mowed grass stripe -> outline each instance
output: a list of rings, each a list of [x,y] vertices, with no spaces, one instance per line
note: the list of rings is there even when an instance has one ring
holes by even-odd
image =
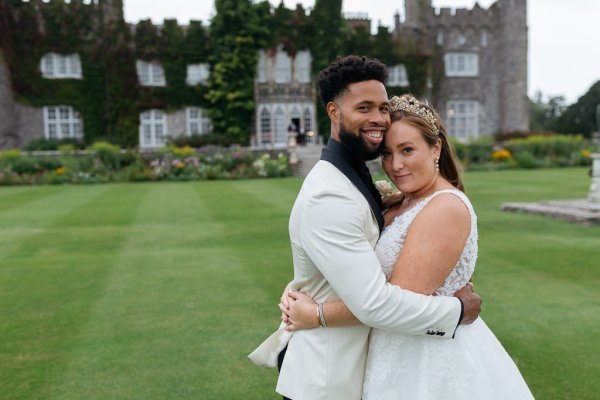
[[[181,280],[181,270],[188,234],[194,234],[190,224],[198,221],[188,219],[192,215],[189,209],[193,205],[184,187],[178,184],[145,185],[147,192],[132,217],[132,222],[119,248],[114,250],[114,261],[101,295],[93,305],[90,318],[84,329],[85,334],[70,354],[70,362],[63,370],[51,398],[64,399],[149,398],[165,398],[166,393],[172,393],[173,382],[167,384],[160,378],[169,376],[169,371],[177,368],[176,360],[185,352],[179,341],[179,327],[185,323],[185,310],[195,303],[184,286],[178,285],[179,281],[194,280],[190,275]],[[186,238],[179,247],[172,238]],[[125,185],[132,189],[137,185]]]
[[[241,345],[247,330],[239,329],[256,316],[256,310],[248,310],[248,298],[255,299],[258,294],[245,274],[246,265],[240,256],[228,246],[230,234],[205,206],[203,184],[185,184],[153,185],[140,208],[135,223],[108,280],[104,297],[95,304],[93,315],[86,329],[86,339],[71,356],[71,362],[62,377],[62,383],[52,398],[220,398],[224,392],[232,390],[237,379],[242,384],[248,382],[246,353],[255,342],[250,340],[247,346]],[[264,393],[273,393],[273,380],[260,385]],[[265,379],[260,370],[253,370],[259,383]],[[240,396],[249,390],[240,386]]]
[[[293,275],[287,229],[290,207],[302,182],[298,179],[137,184],[88,187],[64,187],[66,198],[54,197],[58,208],[91,190],[125,188],[110,195],[118,209],[119,202],[130,203],[129,192],[141,189],[149,191],[140,208],[132,211],[134,221],[107,212],[95,202],[81,216],[50,208],[57,216],[48,224],[59,239],[29,256],[26,246],[11,246],[11,276],[19,269],[32,271],[10,281],[11,309],[4,307],[5,294],[0,289],[0,319],[20,328],[12,331],[0,324],[0,353],[0,398],[15,399],[145,398],[150,399],[227,399],[231,398],[278,399],[274,391],[276,372],[258,369],[247,360],[245,355],[277,327],[277,303],[282,287]],[[518,171],[467,174],[467,188],[479,216],[480,254],[474,286],[484,298],[484,318],[519,365],[537,399],[594,399],[600,388],[596,375],[600,351],[594,332],[598,331],[598,300],[600,227],[584,227],[543,217],[499,212],[502,201],[537,201],[541,199],[585,197],[590,184],[586,168],[564,170]],[[44,214],[35,201],[15,212],[0,213],[0,230],[28,230],[28,236],[39,233],[34,221]],[[38,291],[45,281],[57,279],[53,270],[65,264],[62,285],[69,290],[43,293],[60,319],[49,313],[38,320],[31,319],[31,310],[40,306]],[[81,318],[71,310],[79,302],[89,311]],[[65,334],[64,344],[50,336],[45,330]],[[113,268],[105,274],[97,272],[94,266],[102,263]],[[91,297],[96,274],[104,286]],[[117,243],[107,239],[113,232],[126,232]],[[38,267],[45,257],[53,261],[49,269]],[[15,346],[33,351],[6,351]],[[71,266],[89,265],[87,272]],[[61,362],[53,369],[53,361]]]
[[[26,225],[28,218],[39,218],[39,226],[47,225],[42,232],[24,239],[2,262],[1,303],[0,315],[3,323],[0,329],[1,367],[12,371],[11,378],[2,373],[0,386],[17,398],[49,398],[56,385],[56,377],[69,361],[72,351],[85,332],[91,309],[103,292],[106,281],[115,260],[114,251],[123,243],[132,216],[145,192],[143,185],[133,189],[118,185],[76,188],[64,186],[63,197],[46,199],[47,204],[31,204],[23,214]],[[73,221],[93,220],[95,215],[103,215],[106,221],[122,221],[120,226],[82,226]],[[41,219],[44,215],[44,210],[48,210],[46,220]]]
[[[23,188],[4,188],[5,192],[15,191],[15,195],[8,195],[0,199],[0,261],[10,255],[30,237],[38,239],[46,232],[46,228],[52,225],[55,221],[76,208],[86,203],[106,190],[106,187],[96,187],[85,190],[75,187],[54,187],[47,187],[25,188],[31,190],[23,190]],[[0,278],[0,289],[3,281]]]
[[[0,212],[5,212],[11,209],[16,208],[40,199],[44,197],[64,192],[64,188],[57,186],[25,186],[19,187],[13,186],[15,187],[0,187]]]
[[[296,195],[299,181],[258,180],[255,191],[244,182],[216,182],[209,186],[197,185],[196,189],[206,208],[216,221],[227,221],[221,240],[227,253],[226,264],[214,271],[213,294],[209,299],[211,308],[222,308],[225,303],[227,313],[215,317],[216,326],[225,326],[221,336],[210,335],[206,337],[208,346],[204,349],[218,361],[216,368],[205,369],[205,381],[202,398],[221,399],[226,392],[229,398],[271,399],[280,398],[274,391],[276,380],[276,371],[257,369],[247,358],[247,354],[251,351],[276,329],[279,323],[278,295],[292,275],[291,256],[287,227],[291,203]],[[275,197],[267,197],[265,202],[265,193],[272,193]],[[273,203],[272,199],[280,199],[280,204]]]
[[[589,333],[600,330],[600,320],[589,318],[600,310],[600,299],[596,294],[600,282],[598,249],[600,245],[600,226],[587,227],[542,216],[502,212],[498,209],[503,202],[582,198],[586,197],[590,184],[586,168],[525,171],[508,171],[467,174],[467,189],[478,213],[480,237],[480,252],[475,279],[476,288],[484,297],[483,317],[518,364],[537,398],[552,399],[572,398],[587,399],[598,390],[598,381],[593,373],[600,367],[600,357],[585,355],[600,354],[600,344],[595,340],[587,340]]]

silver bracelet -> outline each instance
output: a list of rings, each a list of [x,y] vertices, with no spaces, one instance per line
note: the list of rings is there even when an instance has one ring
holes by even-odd
[[[319,323],[321,327],[327,327],[327,324],[324,315],[323,307],[323,303],[322,302],[317,304],[317,311],[319,319]]]

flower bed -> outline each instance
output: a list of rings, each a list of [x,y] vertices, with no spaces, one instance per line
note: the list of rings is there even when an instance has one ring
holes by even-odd
[[[246,149],[223,150],[215,149],[211,152],[199,152],[189,147],[173,147],[145,153],[132,150],[120,150],[118,147],[105,142],[97,142],[86,151],[77,151],[71,146],[64,146],[56,152],[30,154],[15,150],[8,150],[0,154],[0,185],[83,183],[93,183],[138,181],[176,181],[210,179],[232,179],[281,177],[291,175],[287,154],[281,152],[274,154],[266,152],[257,153]]]

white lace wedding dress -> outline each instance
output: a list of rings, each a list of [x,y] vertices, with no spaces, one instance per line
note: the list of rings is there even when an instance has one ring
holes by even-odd
[[[534,399],[515,364],[483,320],[479,318],[472,324],[458,327],[454,339],[435,339],[427,337],[407,336],[374,328],[371,333],[362,400],[431,400],[435,399],[454,400],[464,399],[475,400],[511,400]],[[376,248],[384,273],[389,276],[405,239],[409,226],[416,216],[432,198],[442,193],[451,193],[457,196],[467,205],[471,218],[471,231],[459,261],[442,286],[436,291],[437,295],[451,296],[468,282],[473,272],[477,257],[477,233],[476,216],[469,200],[461,191],[451,189],[438,191],[397,217],[383,232]]]

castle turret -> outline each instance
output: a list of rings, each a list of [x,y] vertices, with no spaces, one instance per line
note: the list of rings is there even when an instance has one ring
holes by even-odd
[[[120,22],[124,20],[123,7],[123,0],[99,0],[99,5],[102,11],[103,19],[103,23],[106,25],[116,22]]]
[[[405,20],[404,24],[409,27],[416,28],[423,26],[423,19],[429,9],[430,10],[432,7],[432,0],[405,0]]]
[[[527,77],[528,71],[527,54],[528,50],[526,0],[498,0],[496,4],[498,15],[500,38],[497,49],[499,65],[499,73],[502,78],[500,100],[501,104],[500,131],[529,130],[529,119],[528,114],[529,102],[527,96]]]

